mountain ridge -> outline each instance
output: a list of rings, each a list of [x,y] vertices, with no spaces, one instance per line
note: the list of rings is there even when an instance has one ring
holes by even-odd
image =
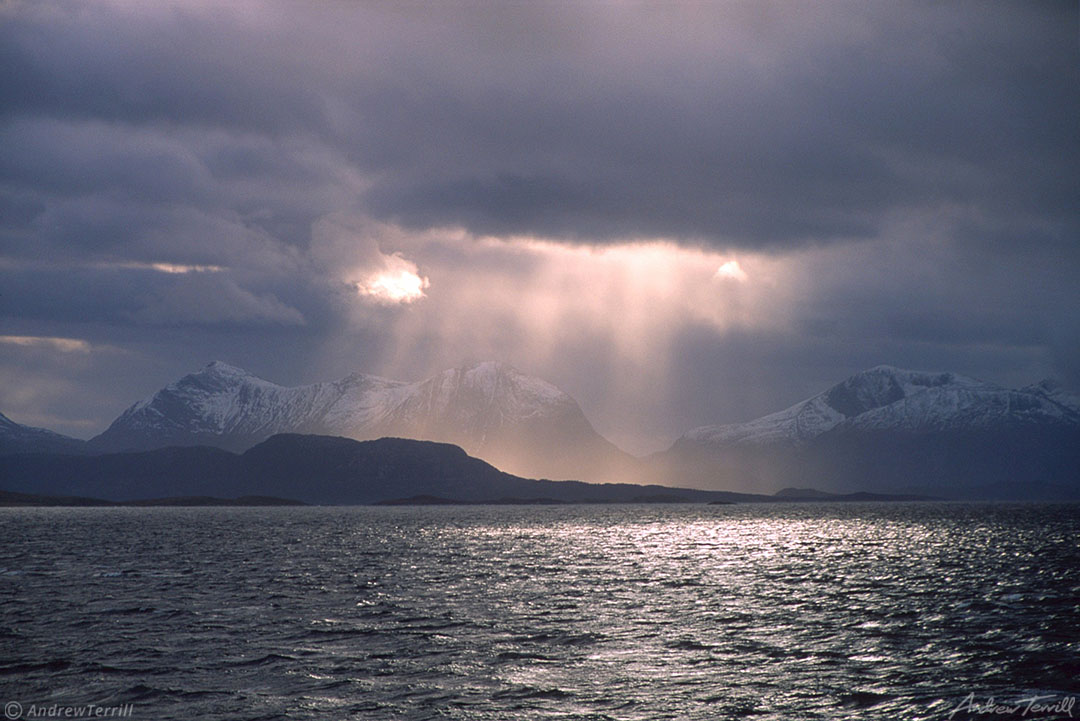
[[[339,380],[288,388],[217,360],[129,407],[105,432],[88,442],[21,425],[0,414],[0,453],[39,452],[79,454],[204,445],[242,452],[279,433],[352,437],[357,441],[392,436],[451,443],[517,476],[645,483],[767,493],[786,487],[814,487],[830,493],[873,492],[980,498],[1080,498],[1080,398],[1048,379],[1014,390],[951,372],[930,373],[882,365],[855,374],[790,407],[744,423],[703,426],[689,430],[665,451],[635,460],[599,436],[572,398],[547,381],[527,376],[508,365],[489,361],[467,364],[413,383],[356,373]]]
[[[704,488],[723,482],[733,489],[771,490],[781,486],[810,485],[829,491],[873,490],[933,492],[951,488],[980,497],[984,489],[995,488],[995,496],[1032,497],[1080,496],[1080,414],[1080,401],[1050,380],[1011,390],[954,373],[930,373],[878,366],[853,375],[822,392],[788,408],[745,423],[704,426],[692,429],[650,460],[656,473]]]
[[[22,453],[33,452],[62,453],[88,453],[85,441],[60,434],[50,430],[18,423],[0,412],[0,456],[16,452]]]
[[[90,447],[100,451],[143,450],[171,445],[210,445],[240,452],[278,433],[330,435],[363,440],[396,436],[457,444],[503,468],[525,475],[607,480],[631,462],[628,456],[596,432],[574,399],[548,382],[521,373],[509,365],[488,360],[447,370],[414,384],[356,372],[340,380],[292,387],[281,386],[220,361],[214,361],[195,373],[187,375],[128,408],[103,433],[90,440]]]
[[[1009,389],[953,373],[927,373],[880,365],[856,374],[820,393],[785,409],[745,423],[697,427],[679,438],[704,443],[759,443],[783,438],[795,443],[804,442],[842,425],[941,429],[962,419],[969,428],[975,422],[993,421],[995,415],[1030,411],[1080,424],[1080,400],[1061,389],[1060,385],[1049,379],[1020,389]],[[979,410],[985,411],[981,417],[972,418],[964,414]]]

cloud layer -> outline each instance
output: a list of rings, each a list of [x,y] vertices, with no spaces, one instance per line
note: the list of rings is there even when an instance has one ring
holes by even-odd
[[[1080,385],[1078,142],[1080,82],[1076,3],[814,3],[514,4],[44,2],[0,6],[0,316],[8,336],[75,339],[92,350],[65,354],[56,345],[0,343],[5,383],[0,408],[17,419],[50,418],[57,429],[83,434],[143,394],[214,357],[224,357],[284,383],[323,379],[357,370],[414,378],[471,357],[497,357],[553,379],[579,398],[604,432],[637,449],[652,449],[696,423],[745,419],[799,399],[856,369],[877,363],[953,369],[1012,384],[1051,374]],[[45,366],[29,358],[56,350]]]

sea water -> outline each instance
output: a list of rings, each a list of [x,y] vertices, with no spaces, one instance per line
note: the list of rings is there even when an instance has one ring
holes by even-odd
[[[505,507],[287,508],[82,508],[0,509],[0,697],[7,718],[52,711],[142,719],[842,719],[1069,718],[1080,689],[1080,505],[844,504],[754,505],[674,505]]]

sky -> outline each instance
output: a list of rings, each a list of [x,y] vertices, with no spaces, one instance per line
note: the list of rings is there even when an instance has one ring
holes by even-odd
[[[952,371],[1016,388],[1052,376],[1075,390],[1080,384],[1080,29],[1076,2],[347,2],[69,2],[6,0],[0,7],[0,411],[17,421],[85,438],[95,435],[129,405],[214,359],[227,361],[285,386],[334,379],[359,371],[412,381],[467,362],[494,358],[551,381],[575,397],[600,433],[633,453],[660,450],[692,426],[748,420],[785,407],[875,364]]]

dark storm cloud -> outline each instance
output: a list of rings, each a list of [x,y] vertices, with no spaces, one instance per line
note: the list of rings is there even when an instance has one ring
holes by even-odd
[[[2,316],[21,321],[135,324],[140,325],[202,325],[230,327],[267,324],[304,325],[305,319],[301,312],[282,302],[274,294],[242,287],[230,273],[212,271],[169,273],[137,268],[7,270],[0,273],[4,280],[5,300]]]
[[[662,235],[732,246],[783,247],[808,240],[874,236],[885,212],[960,204],[1050,220],[1073,232],[1079,102],[1074,3],[893,5],[837,2],[814,8],[784,4],[685,4],[652,7],[325,4],[248,6],[216,11],[191,7],[51,6],[7,19],[1,37],[5,117],[54,117],[141,126],[224,128],[279,138],[298,134],[317,139],[358,172],[378,177],[362,196],[372,212],[415,226],[462,224],[479,233],[525,233],[592,239]],[[137,158],[113,159],[137,179],[141,162],[159,165],[179,192],[207,192],[201,169],[145,148]],[[249,148],[235,167],[261,172],[269,153]],[[130,183],[153,196],[155,183]]]
[[[583,237],[651,235],[695,237],[721,245],[783,247],[809,240],[874,236],[884,213],[971,204],[994,216],[1005,211],[1076,225],[1072,204],[1077,156],[1074,122],[1079,107],[1074,25],[1066,6],[962,6],[831,5],[807,18],[783,17],[791,5],[763,10],[759,26],[725,32],[749,8],[727,4],[713,7],[693,6],[705,17],[687,18],[678,30],[692,35],[679,54],[652,30],[672,18],[641,13],[633,28],[608,19],[582,26],[583,47],[523,52],[510,44],[488,49],[497,73],[470,73],[482,61],[474,54],[454,52],[447,69],[426,67],[428,83],[408,92],[409,112],[378,132],[402,164],[368,195],[375,209],[420,225],[460,222],[480,232],[525,232]],[[711,38],[693,38],[692,21],[710,30]]]
[[[5,115],[57,116],[129,124],[190,124],[266,131],[288,128],[308,128],[321,122],[318,83],[304,85],[289,71],[291,54],[280,54],[282,37],[263,35],[258,23],[244,23],[236,13],[182,4],[166,5],[103,3],[72,4],[49,2],[36,4],[16,3],[6,9],[0,44],[0,62],[5,93]],[[276,34],[283,35],[287,29],[277,26]]]

